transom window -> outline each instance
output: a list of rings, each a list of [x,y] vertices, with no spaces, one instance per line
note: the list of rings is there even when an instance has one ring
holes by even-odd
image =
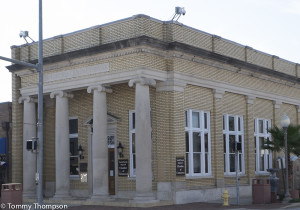
[[[72,117],[70,118],[69,119],[69,132],[70,150],[70,175],[79,175],[78,166],[78,118],[76,117]]]
[[[269,128],[271,128],[271,120],[267,119],[263,119],[255,118],[254,121],[254,134],[255,150],[255,154],[256,172],[258,173],[262,173],[266,172],[267,174],[267,169],[271,167],[272,165],[272,152],[266,149],[263,149],[264,144],[265,144],[268,137],[271,141],[271,136],[269,132],[268,131]]]
[[[241,150],[238,155],[238,166],[239,172],[244,174],[245,172],[244,159],[244,137],[243,120],[243,116],[225,114],[224,116],[223,114],[223,136],[224,158],[224,174],[227,175],[235,174],[236,170],[235,163],[235,152],[234,150],[236,142],[237,142],[241,143]]]
[[[205,111],[191,110],[185,110],[185,131],[186,153],[186,176],[205,175],[211,175],[211,157],[210,124],[210,113]]]

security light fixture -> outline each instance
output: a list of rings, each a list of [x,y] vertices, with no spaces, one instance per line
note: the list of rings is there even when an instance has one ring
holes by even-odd
[[[123,152],[123,148],[124,148],[121,143],[120,141],[119,144],[117,148],[118,154],[119,152],[119,157],[122,158],[124,157]]]
[[[30,37],[29,36],[29,32],[27,31],[20,31],[19,36],[21,37],[19,38],[24,38],[24,39],[26,42],[27,44],[28,42],[26,38],[29,37],[27,38],[31,39],[32,42],[36,42]]]
[[[172,19],[173,22],[176,17],[177,17],[176,21],[178,21],[178,19],[179,19],[181,15],[185,15],[186,13],[186,9],[185,11],[184,7],[175,7],[175,13]]]
[[[84,151],[81,145],[79,145],[78,152],[80,160],[83,159],[84,159],[83,152]]]

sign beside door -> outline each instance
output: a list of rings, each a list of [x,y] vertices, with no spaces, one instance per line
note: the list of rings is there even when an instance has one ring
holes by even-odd
[[[122,160],[118,160],[118,175],[121,176],[128,176],[128,159],[120,159]]]

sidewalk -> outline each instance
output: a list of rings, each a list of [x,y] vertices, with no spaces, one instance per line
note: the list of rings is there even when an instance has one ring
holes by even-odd
[[[161,209],[168,210],[195,210],[202,209],[204,210],[225,209],[229,210],[234,209],[246,210],[247,209],[273,209],[271,210],[279,209],[300,210],[300,203],[282,204],[284,203],[261,204],[252,204],[252,198],[250,197],[244,197],[240,198],[240,205],[236,204],[236,198],[230,199],[230,206],[226,207],[223,206],[222,200],[213,201],[206,203],[197,203],[181,204],[173,205],[157,206],[145,208],[146,207],[138,207],[110,206],[92,205],[70,206],[69,205],[68,209],[75,210],[117,210],[123,209],[125,210],[150,209],[157,210]]]

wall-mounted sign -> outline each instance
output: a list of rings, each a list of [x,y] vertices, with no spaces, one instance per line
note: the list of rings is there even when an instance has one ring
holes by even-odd
[[[118,160],[118,175],[121,176],[128,176],[128,159],[120,159],[122,160]]]
[[[185,162],[184,157],[176,157],[176,175],[185,175]]]

